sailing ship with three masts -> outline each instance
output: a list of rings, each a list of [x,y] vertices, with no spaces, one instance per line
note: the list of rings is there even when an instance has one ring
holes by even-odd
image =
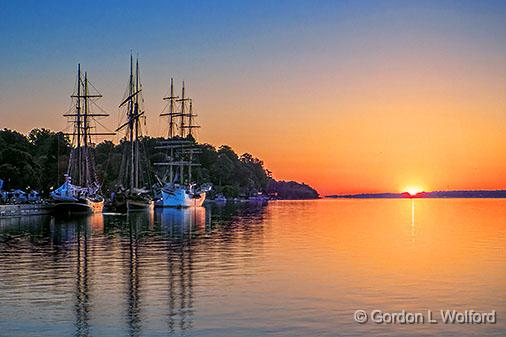
[[[173,79],[171,79],[169,96],[163,99],[168,101],[168,112],[162,112],[160,116],[168,117],[168,139],[156,148],[166,150],[166,161],[155,163],[155,165],[167,168],[159,181],[161,187],[158,192],[155,205],[158,207],[196,207],[201,206],[205,200],[207,192],[211,190],[211,185],[208,183],[197,186],[192,179],[192,167],[199,165],[193,162],[194,155],[200,153],[199,148],[196,144],[192,130],[201,127],[194,123],[196,115],[193,111],[193,102],[191,98],[185,96],[185,86],[183,81],[181,96],[175,96],[174,92]],[[175,135],[178,128],[179,134]]]
[[[109,116],[103,110],[99,113],[92,113],[91,106],[98,107],[95,101],[103,96],[97,92],[91,93],[91,89],[96,90],[88,80],[86,71],[82,76],[80,64],[78,66],[76,91],[71,95],[72,103],[72,111],[63,115],[69,118],[72,128],[72,132],[65,134],[70,137],[72,146],[64,183],[50,194],[55,206],[55,211],[60,213],[81,212],[102,212],[104,205],[104,199],[100,192],[101,186],[96,173],[92,136],[97,135],[114,135],[114,133],[107,132],[99,133],[95,131],[97,118]]]

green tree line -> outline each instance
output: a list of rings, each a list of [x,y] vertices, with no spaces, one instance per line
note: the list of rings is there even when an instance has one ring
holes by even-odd
[[[45,195],[62,183],[66,172],[71,146],[69,139],[62,132],[55,132],[45,129],[34,129],[27,136],[13,130],[0,130],[0,179],[4,180],[4,189],[35,189]],[[228,197],[248,196],[257,193],[275,193],[281,198],[299,199],[317,197],[318,193],[309,186],[292,182],[278,182],[272,179],[270,171],[265,168],[262,161],[248,153],[238,155],[230,146],[224,145],[217,148],[209,144],[199,144],[200,152],[196,155],[195,162],[200,165],[192,169],[193,180],[198,183],[209,182],[213,184],[213,193],[221,193]],[[108,193],[113,190],[121,178],[121,166],[123,154],[129,144],[123,140],[118,144],[108,141],[104,141],[93,147],[98,177],[102,184],[103,193]],[[143,137],[141,140],[142,164],[145,174],[145,186],[150,187],[155,185],[162,174],[154,163],[164,161],[167,154],[164,149],[157,149],[164,138]]]

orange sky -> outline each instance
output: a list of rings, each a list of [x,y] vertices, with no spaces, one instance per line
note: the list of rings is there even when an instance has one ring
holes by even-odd
[[[427,190],[452,189],[506,189],[506,12],[501,5],[467,3],[452,7],[435,2],[405,5],[333,4],[329,2],[316,9],[308,5],[267,9],[242,17],[222,12],[229,25],[220,26],[207,18],[205,8],[192,13],[202,20],[201,27],[182,38],[168,32],[154,19],[145,24],[146,33],[134,47],[130,41],[113,39],[118,33],[98,27],[109,34],[97,34],[88,49],[81,46],[88,39],[82,31],[60,32],[58,22],[47,21],[34,37],[37,22],[21,27],[10,15],[0,41],[4,61],[0,67],[0,126],[26,132],[35,127],[63,129],[66,121],[60,116],[68,109],[77,62],[81,62],[95,85],[105,97],[100,105],[113,115],[106,123],[112,130],[118,125],[117,108],[126,86],[130,48],[139,50],[147,116],[147,130],[150,135],[163,135],[166,129],[159,117],[170,76],[178,83],[184,78],[202,127],[198,134],[199,141],[216,145],[229,144],[240,153],[249,152],[262,159],[277,179],[296,180],[313,185],[321,194],[399,191],[414,185]],[[157,16],[155,9],[148,15]]]

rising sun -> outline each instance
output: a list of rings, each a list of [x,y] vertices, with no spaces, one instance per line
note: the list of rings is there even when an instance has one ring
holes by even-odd
[[[423,191],[423,189],[421,187],[417,186],[410,186],[405,189],[405,192],[409,193],[412,196],[414,196],[419,193]]]

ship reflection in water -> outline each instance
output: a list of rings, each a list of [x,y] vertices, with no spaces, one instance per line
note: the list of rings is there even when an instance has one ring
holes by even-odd
[[[0,219],[0,335],[13,336],[258,336],[268,334],[283,336],[388,335],[401,336],[439,335],[505,335],[506,299],[499,295],[505,292],[506,200],[418,200],[336,200],[273,202],[266,206],[243,204],[190,209],[160,209],[123,214],[98,214],[72,218],[41,216]],[[358,324],[353,321],[354,310],[381,310],[385,312],[433,310],[447,309],[497,311],[497,325],[394,325]]]
[[[30,322],[38,336],[73,335],[77,336],[102,335],[121,335],[140,336],[155,331],[163,331],[176,334],[192,329],[194,312],[194,270],[202,274],[208,265],[213,273],[220,273],[219,258],[224,254],[231,258],[235,252],[238,263],[248,263],[247,247],[256,245],[262,236],[262,220],[265,209],[260,207],[246,209],[232,206],[213,210],[202,207],[185,209],[166,208],[149,212],[143,211],[120,215],[97,214],[67,217],[36,216],[11,218],[0,218],[0,314],[0,327],[11,336],[24,335],[31,328],[25,323]],[[243,253],[236,245],[246,247]]]

